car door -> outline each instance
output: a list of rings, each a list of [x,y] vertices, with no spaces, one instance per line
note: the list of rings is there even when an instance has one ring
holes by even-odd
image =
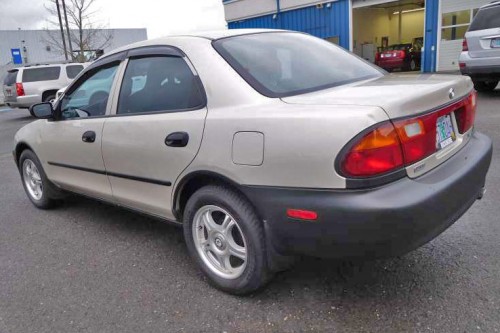
[[[114,57],[96,64],[85,73],[70,87],[56,107],[56,120],[50,121],[43,127],[41,138],[44,142],[43,147],[48,166],[47,173],[50,179],[55,183],[66,189],[106,200],[112,200],[111,187],[106,175],[101,148],[103,127],[106,117],[109,113],[113,87],[121,61],[118,57]]]
[[[119,95],[114,104],[115,116],[108,118],[105,124],[102,145],[104,162],[115,200],[122,205],[162,217],[172,218],[171,205],[172,185],[180,174],[190,163],[196,155],[201,143],[205,119],[207,114],[205,93],[200,81],[192,66],[179,50],[168,47],[152,47],[129,51],[126,67],[120,85]]]

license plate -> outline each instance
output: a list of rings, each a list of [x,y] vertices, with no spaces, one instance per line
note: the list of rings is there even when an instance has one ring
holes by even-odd
[[[448,146],[454,142],[456,138],[450,115],[444,115],[446,116],[439,117],[437,121],[436,128],[437,135],[436,136],[436,145],[438,150],[442,149]]]
[[[500,48],[500,39],[493,39],[491,42],[491,47],[494,48]]]
[[[12,91],[10,89],[6,89],[5,92],[6,92],[5,96],[6,94],[6,97],[12,97]]]

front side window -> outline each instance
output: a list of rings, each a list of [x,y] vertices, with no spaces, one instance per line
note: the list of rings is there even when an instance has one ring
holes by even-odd
[[[382,71],[367,62],[328,42],[305,34],[286,33],[265,33],[237,36],[221,39],[213,42],[214,47],[222,56],[250,85],[260,93],[269,97],[284,97],[328,88],[366,79],[384,76]]]
[[[156,56],[150,57],[130,59],[125,72],[119,97],[117,114],[123,114],[157,112],[166,112],[170,111],[191,109],[199,107],[203,104],[203,98],[198,84],[196,78],[183,58],[170,56]]]
[[[83,69],[83,65],[68,65],[66,68],[66,73],[68,78],[70,79],[74,79]]]
[[[59,79],[61,68],[60,66],[55,66],[53,67],[29,68],[24,69],[22,77],[22,81],[26,83],[29,82],[57,80]]]
[[[82,118],[101,116],[105,115],[108,99],[112,85],[119,63],[117,63],[95,70],[89,75],[84,74],[80,81],[77,85],[76,89],[72,88],[70,92],[65,95],[61,103],[61,115],[62,119]]]

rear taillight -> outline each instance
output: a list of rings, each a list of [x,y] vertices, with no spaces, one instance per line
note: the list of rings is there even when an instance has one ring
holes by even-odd
[[[380,54],[378,51],[375,55],[375,59],[376,61],[380,60]]]
[[[391,122],[386,122],[371,130],[367,133],[358,141],[354,145],[348,152],[341,163],[342,172],[346,175],[356,177],[367,177],[385,173],[403,166],[403,157],[400,143],[394,127]]]
[[[406,55],[405,51],[399,51],[399,58],[403,59],[407,56]]]
[[[472,128],[474,124],[475,119],[476,109],[477,93],[475,91],[469,95],[466,100],[462,101],[464,105],[459,108],[460,109],[455,110],[455,115],[457,123],[459,133],[462,134],[466,132]]]
[[[21,83],[16,83],[16,88],[17,96],[24,96],[25,94],[24,87],[23,89],[23,84]]]
[[[468,48],[468,43],[466,38],[464,38],[462,45],[462,51],[466,51],[470,50]]]
[[[340,171],[343,176],[357,178],[364,178],[377,176],[392,172],[415,163],[431,155],[437,151],[436,138],[436,130],[437,122],[440,117],[454,113],[459,133],[462,134],[466,132],[473,126],[476,106],[476,91],[465,98],[437,111],[416,117],[384,122],[362,134],[349,145],[345,153],[340,156]]]

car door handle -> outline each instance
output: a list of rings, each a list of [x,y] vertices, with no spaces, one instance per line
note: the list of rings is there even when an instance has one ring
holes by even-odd
[[[82,141],[87,143],[91,143],[95,142],[96,137],[96,133],[93,131],[86,131],[82,136]]]
[[[166,145],[172,147],[184,147],[188,144],[189,138],[189,137],[188,133],[184,132],[173,132],[166,137],[165,142]]]

